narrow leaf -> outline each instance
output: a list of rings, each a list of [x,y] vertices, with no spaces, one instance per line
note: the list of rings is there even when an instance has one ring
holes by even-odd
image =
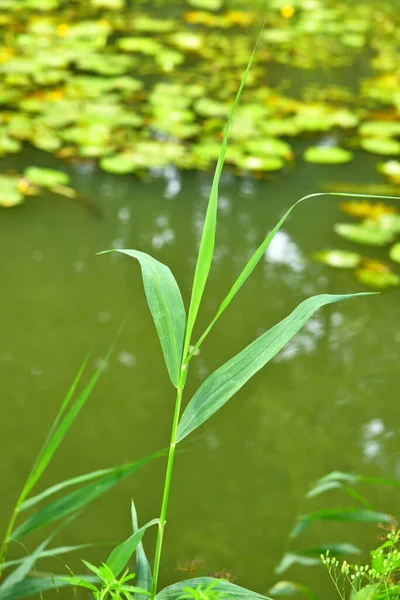
[[[25,578],[25,577],[31,570],[42,552],[46,547],[50,541],[51,538],[47,539],[41,544],[31,553],[26,556],[22,559],[20,564],[17,568],[13,570],[9,576],[1,583],[0,588],[0,592],[14,585]]]
[[[159,519],[154,519],[143,526],[126,540],[120,544],[112,551],[107,560],[106,564],[112,572],[116,579],[121,572],[125,568],[136,549],[138,545],[141,541],[145,532],[145,530],[151,526],[159,523]]]
[[[63,587],[69,587],[72,585],[67,578],[57,575],[49,575],[47,576],[33,577],[27,578],[5,589],[4,591],[0,590],[0,600],[20,600],[18,599],[34,596],[39,597],[43,592],[51,590],[55,591]],[[92,579],[82,576],[78,576],[79,579],[88,580]]]
[[[40,559],[51,557],[57,557],[64,554],[87,548],[92,547],[99,544],[89,543],[85,543],[83,544],[74,545],[66,546],[61,546],[42,551],[36,558],[36,562]],[[16,566],[21,564],[26,558],[22,558],[20,559],[11,560],[1,564],[2,569],[4,570],[12,566]]]
[[[115,468],[102,469],[65,480],[54,485],[46,489],[40,493],[27,499],[20,507],[20,512],[30,508],[50,496],[66,488],[100,478],[106,475],[113,473],[115,469]]]
[[[297,537],[299,535],[312,523],[319,520],[326,521],[362,522],[365,523],[389,523],[393,521],[393,517],[387,514],[373,511],[371,510],[361,510],[351,507],[343,508],[316,511],[306,515],[301,515],[298,519],[297,523],[291,533],[291,538]]]
[[[136,549],[136,581],[138,586],[150,592],[152,585],[152,575],[150,566],[141,540]],[[132,500],[131,508],[132,524],[133,532],[136,533],[139,529],[136,510],[133,500]],[[144,600],[143,596],[139,595],[134,600]]]
[[[184,592],[185,588],[196,589],[197,586],[204,588],[215,582],[212,588],[213,592],[220,593],[223,597],[235,600],[265,600],[267,597],[256,592],[243,588],[225,580],[220,580],[209,577],[198,577],[173,584],[160,591],[156,596],[156,600],[177,600]]]
[[[72,576],[70,577],[63,577],[62,580],[68,583],[72,586],[77,587],[81,587],[92,590],[92,591],[97,592],[98,592],[98,588],[93,584],[79,577]]]
[[[361,550],[352,544],[344,542],[337,543],[332,543],[324,544],[320,546],[304,550],[299,553],[305,555],[310,555],[319,557],[324,554],[328,551],[332,555],[336,557],[341,556],[361,554]]]
[[[14,530],[11,538],[18,539],[39,528],[47,524],[55,521],[70,514],[83,507],[102,495],[114,486],[121,480],[137,470],[155,458],[164,454],[164,450],[135,462],[114,468],[111,472],[89,484],[88,484],[53,501],[36,512]]]
[[[294,565],[309,566],[315,566],[321,564],[320,558],[312,557],[308,556],[304,556],[299,553],[291,553],[289,552],[284,554],[281,560],[275,569],[275,573],[279,575],[283,574],[285,571]]]
[[[211,266],[214,251],[218,204],[219,184],[225,159],[229,138],[238,104],[250,70],[262,31],[260,33],[257,42],[250,58],[228,118],[212,183],[199,250],[195,271],[192,289],[185,340],[185,351],[188,348],[191,336]]]
[[[186,408],[181,418],[178,429],[177,438],[178,443],[208,419],[217,411],[256,373],[280,351],[320,307],[341,300],[352,298],[361,294],[339,295],[322,294],[305,300],[288,316],[261,336],[212,374],[198,389]]]
[[[134,258],[138,260],[141,267],[144,287],[147,300],[158,334],[170,378],[174,386],[178,388],[186,323],[186,316],[182,298],[177,282],[169,268],[149,255],[139,251],[124,249],[116,249],[105,252],[116,251]]]
[[[335,192],[323,192],[306,195],[293,204],[284,214],[275,226],[269,233],[254,253],[242,271],[229,292],[222,302],[215,316],[200,338],[193,347],[190,353],[191,358],[207,336],[216,322],[232,301],[234,297],[251,274],[259,262],[263,257],[270,244],[279,230],[297,205],[308,199],[320,196],[339,196],[363,198],[386,199],[400,199],[397,197],[368,195],[347,193]]]
[[[297,582],[283,580],[276,583],[273,587],[268,590],[268,593],[273,597],[291,596],[294,595],[301,594],[309,598],[318,598],[318,596],[314,593],[307,587]]]

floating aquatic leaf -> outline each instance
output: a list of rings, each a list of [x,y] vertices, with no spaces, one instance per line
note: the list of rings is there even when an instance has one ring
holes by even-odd
[[[117,44],[120,49],[129,52],[137,52],[149,55],[156,55],[164,50],[163,49],[162,45],[155,40],[145,37],[123,37],[118,40]]]
[[[390,258],[394,261],[400,263],[400,243],[397,243],[393,245],[390,250],[389,253]]]
[[[360,140],[360,147],[365,150],[372,153],[376,154],[385,155],[400,155],[400,142],[396,140],[389,137],[365,137]]]
[[[0,175],[0,206],[6,208],[15,206],[22,203],[24,198],[18,186],[18,180],[15,178],[10,176]]]
[[[393,241],[393,235],[391,231],[383,230],[377,226],[367,226],[363,224],[358,225],[345,223],[339,223],[334,225],[334,231],[342,237],[352,242],[364,245],[377,246],[384,246],[392,241]]]
[[[397,212],[395,208],[385,204],[381,202],[375,203],[370,202],[365,200],[366,201],[354,201],[344,202],[340,204],[340,207],[343,212],[352,216],[362,218],[372,217],[375,218],[382,214],[394,214]]]
[[[386,162],[378,164],[378,171],[387,177],[391,181],[395,183],[400,184],[400,161],[392,160]]]
[[[400,215],[393,213],[377,213],[375,216],[365,220],[364,223],[365,226],[374,228],[377,227],[383,231],[392,233],[394,235],[400,234]]]
[[[254,155],[262,156],[269,155],[276,156],[284,158],[290,158],[292,154],[291,146],[286,142],[273,137],[265,138],[252,140],[248,142],[245,146],[246,150],[250,153]]]
[[[65,173],[61,171],[53,169],[32,166],[25,169],[24,173],[24,177],[34,184],[42,186],[42,187],[51,188],[58,185],[67,185],[70,180],[69,176]]]
[[[223,0],[187,0],[190,5],[200,9],[211,10],[215,11],[220,9],[221,8],[223,4]]]
[[[366,121],[361,124],[358,131],[361,136],[370,137],[388,138],[398,136],[400,136],[400,122],[390,121]]]
[[[201,49],[204,43],[203,37],[198,34],[181,31],[170,35],[169,40],[170,42],[183,50],[194,51]]]
[[[303,156],[305,161],[320,164],[341,164],[346,163],[352,160],[353,154],[349,151],[343,148],[326,146],[316,146],[312,147],[309,147],[305,152]]]
[[[100,167],[104,170],[111,173],[118,174],[123,174],[130,173],[135,171],[137,167],[137,162],[134,153],[126,152],[102,158],[100,162]]]
[[[313,258],[317,261],[325,264],[332,267],[336,268],[340,268],[351,269],[356,267],[361,263],[362,257],[360,254],[353,252],[341,250],[327,250],[314,254]]]
[[[264,157],[254,156],[244,156],[237,161],[237,166],[242,169],[252,171],[266,172],[271,171],[277,171],[283,168],[285,164],[283,160],[279,157],[275,156],[268,156]]]
[[[367,287],[381,290],[400,285],[400,277],[394,273],[385,265],[377,261],[369,263],[367,266],[355,270],[355,275],[358,281]]]
[[[223,117],[228,114],[230,109],[230,105],[226,103],[219,102],[215,100],[205,97],[203,97],[196,101],[194,107],[197,113],[205,117],[213,117],[218,116]]]

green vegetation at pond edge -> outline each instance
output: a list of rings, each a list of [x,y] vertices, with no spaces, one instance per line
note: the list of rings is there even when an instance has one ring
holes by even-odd
[[[263,11],[207,0],[175,5],[173,16],[144,2],[130,9],[120,0],[53,0],[45,2],[29,0],[6,0],[7,9],[0,17],[0,156],[21,151],[23,142],[66,159],[97,161],[103,170],[116,174],[136,173],[173,164],[182,169],[209,169],[217,159],[223,124],[253,44],[256,31],[266,19],[247,90],[243,93],[232,130],[232,142],[225,161],[235,173],[251,172],[258,174],[279,171],[295,158],[290,140],[299,136],[310,141],[303,159],[322,164],[340,164],[351,160],[353,147],[394,159],[400,152],[399,98],[400,88],[395,50],[399,42],[399,12],[389,4],[349,3],[330,0],[294,0],[290,2],[272,0]],[[369,62],[370,76],[360,81],[358,89],[352,90],[325,83],[299,88],[275,81],[272,72],[276,63],[296,69],[333,72],[353,65],[361,60]],[[8,181],[4,206],[16,204],[23,199]],[[379,170],[393,181],[393,171]]]
[[[362,246],[379,247],[387,247],[391,245],[389,252],[389,258],[396,263],[400,263],[400,215],[397,208],[381,203],[371,203],[366,200],[359,202],[354,201],[342,203],[341,207],[344,212],[353,217],[361,219],[361,223],[336,223],[333,228],[336,234],[349,241]],[[354,273],[356,277],[364,286],[381,290],[400,285],[400,275],[394,271],[391,266],[384,262],[366,257],[359,253],[336,249],[331,249],[314,254],[314,259],[335,268],[355,269]]]

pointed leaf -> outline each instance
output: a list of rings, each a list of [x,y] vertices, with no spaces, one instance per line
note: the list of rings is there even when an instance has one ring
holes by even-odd
[[[264,256],[267,249],[277,233],[297,205],[308,199],[323,196],[336,196],[358,198],[391,199],[399,199],[398,197],[388,196],[381,196],[362,194],[357,194],[341,192],[323,192],[306,195],[293,204],[284,214],[275,226],[269,233],[254,253],[242,271],[229,292],[222,302],[214,318],[194,346],[190,353],[189,357],[191,358],[209,333],[218,319],[229,305],[237,293],[251,274],[259,262]]]
[[[62,546],[51,548],[47,550],[43,550],[36,558],[36,562],[40,559],[50,557],[57,557],[60,555],[95,546],[98,544],[90,543],[86,543],[82,544],[66,546]],[[16,566],[21,564],[26,558],[11,560],[1,564],[2,569],[4,570],[12,566]]]
[[[240,97],[246,82],[261,35],[261,31],[252,53],[228,117],[211,188],[196,265],[192,289],[185,340],[185,352],[188,348],[192,333],[211,266],[214,250],[217,216],[219,187],[219,183],[223,168],[229,139],[235,114],[238,106]]]
[[[275,573],[279,575],[283,573],[293,565],[310,566],[314,566],[318,565],[322,562],[319,557],[304,556],[299,553],[294,553],[288,552],[283,555],[281,560],[275,569]]]
[[[156,596],[156,600],[177,600],[184,592],[185,588],[190,588],[195,589],[197,586],[206,587],[213,583],[215,583],[212,588],[213,592],[219,592],[223,597],[235,600],[264,600],[268,597],[246,589],[225,580],[220,580],[209,577],[198,577],[173,584],[160,591]]]
[[[0,589],[0,600],[18,600],[22,598],[34,596],[39,597],[43,592],[51,590],[55,591],[63,587],[69,587],[72,585],[67,578],[57,575],[48,575],[50,576],[30,577],[25,579],[11,586],[3,591]],[[91,581],[92,577],[76,576],[80,579]]]
[[[341,488],[347,485],[352,485],[358,482],[360,479],[358,476],[351,474],[336,471],[328,474],[317,480],[311,487],[306,497],[309,498],[316,496],[326,491],[337,488]]]
[[[322,554],[326,554],[327,550],[332,555],[336,557],[346,555],[351,555],[360,554],[361,550],[352,544],[343,542],[333,543],[324,544],[320,546],[301,551],[299,554],[311,556],[316,556],[319,558]]]
[[[152,585],[152,575],[150,566],[141,540],[136,549],[136,581],[138,586],[150,592]],[[139,529],[136,510],[133,500],[131,506],[131,511],[133,532],[136,533]],[[138,595],[134,600],[144,600],[144,596]]]
[[[117,546],[110,554],[106,562],[106,566],[108,566],[116,579],[117,577],[126,566],[142,539],[146,529],[151,526],[159,523],[159,519],[154,519],[141,527],[137,532],[133,534],[126,540]]]
[[[177,282],[169,268],[149,255],[139,251],[124,249],[115,249],[107,252],[116,251],[137,259],[141,267],[144,287],[147,300],[158,334],[170,378],[174,386],[178,388],[186,323],[186,316],[182,298]]]
[[[46,489],[38,494],[27,499],[20,507],[20,512],[29,508],[30,508],[50,496],[66,488],[93,480],[98,479],[115,471],[115,467],[98,470],[62,481]]]
[[[268,590],[268,592],[272,597],[289,596],[296,595],[300,593],[309,598],[317,598],[318,596],[314,593],[307,587],[297,582],[289,581],[282,580],[277,582],[273,587]]]
[[[164,454],[164,452],[159,452],[145,458],[123,466],[115,467],[111,472],[95,481],[57,499],[43,507],[16,528],[11,538],[18,539],[39,528],[49,523],[53,522],[74,512],[85,506],[109,490],[121,480],[140,468],[155,458]]]
[[[389,523],[393,522],[393,517],[385,513],[376,512],[371,510],[362,510],[352,507],[342,508],[316,511],[306,515],[301,515],[298,519],[297,523],[291,533],[291,538],[297,537],[299,535],[312,523],[319,520],[328,521],[360,522],[367,523]]]
[[[203,423],[225,404],[246,382],[280,351],[320,307],[340,300],[352,298],[360,294],[340,295],[333,295],[324,294],[306,299],[291,314],[260,337],[212,374],[199,388],[184,411],[178,427],[177,439],[178,443]]]

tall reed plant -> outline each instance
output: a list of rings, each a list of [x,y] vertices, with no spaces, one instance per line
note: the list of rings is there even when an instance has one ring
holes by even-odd
[[[169,377],[175,392],[175,405],[173,410],[170,441],[159,517],[139,528],[135,508],[132,503],[132,534],[114,549],[104,563],[98,567],[84,562],[94,577],[31,576],[32,566],[47,552],[46,548],[51,538],[46,540],[30,555],[19,562],[16,569],[1,582],[0,589],[0,600],[13,600],[65,585],[80,586],[90,590],[96,600],[125,599],[177,600],[182,597],[214,598],[221,595],[225,598],[264,600],[265,596],[242,588],[227,581],[205,577],[179,582],[160,590],[158,586],[169,499],[177,446],[211,417],[288,343],[317,310],[327,305],[371,293],[337,295],[323,294],[307,298],[286,317],[211,374],[200,386],[182,410],[185,388],[192,358],[262,258],[274,237],[295,207],[304,200],[323,195],[361,197],[366,195],[341,193],[311,194],[302,198],[289,208],[248,261],[220,305],[214,317],[198,339],[193,340],[193,332],[212,264],[216,234],[219,184],[235,112],[253,60],[253,52],[228,118],[211,188],[194,275],[188,311],[186,312],[180,289],[170,269],[164,264],[144,252],[127,249],[116,249],[105,252],[119,252],[137,260],[141,269],[145,294],[155,324]],[[99,371],[95,374],[74,403],[69,404],[82,373],[81,369],[57,416],[49,435],[15,506],[0,552],[1,569],[14,565],[5,562],[5,555],[11,540],[20,538],[46,524],[74,515],[76,511],[159,454],[123,466],[87,474],[58,484],[35,496],[30,495],[68,429],[82,407],[99,376]],[[16,520],[20,513],[65,488],[85,483],[84,486],[46,505],[16,527]],[[144,551],[142,539],[147,528],[157,526],[157,538],[152,569]],[[136,552],[136,574],[128,572],[128,563]],[[132,585],[132,579],[136,576],[136,585]],[[368,196],[380,199],[384,196]]]

